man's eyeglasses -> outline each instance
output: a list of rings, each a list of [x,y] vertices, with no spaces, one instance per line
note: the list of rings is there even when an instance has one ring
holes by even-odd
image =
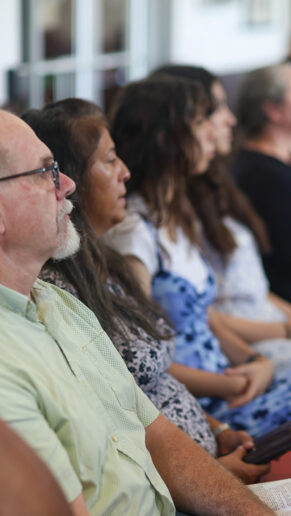
[[[0,177],[0,181],[8,180],[20,177],[28,176],[38,174],[44,173],[48,171],[51,171],[54,184],[56,189],[60,189],[59,174],[59,166],[57,161],[53,161],[53,163],[49,166],[34,170],[25,172],[22,173],[4,177]]]

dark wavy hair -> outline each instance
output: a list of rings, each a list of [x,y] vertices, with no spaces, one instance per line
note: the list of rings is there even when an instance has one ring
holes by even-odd
[[[213,110],[215,106],[215,102],[212,96],[211,90],[213,84],[218,78],[214,74],[202,67],[180,64],[166,64],[156,69],[151,73],[150,77],[158,77],[165,74],[172,77],[188,79],[192,81],[195,81],[203,85],[203,87],[212,106]]]
[[[226,257],[233,252],[236,247],[236,242],[231,232],[224,222],[223,217],[229,215],[248,226],[255,236],[261,252],[266,253],[270,251],[270,244],[264,222],[255,211],[242,191],[238,188],[228,172],[227,159],[218,156],[211,164],[208,170],[205,174],[191,176],[188,180],[188,196],[203,226],[207,238],[210,243],[221,255]],[[212,87],[215,82],[219,81],[218,77],[201,67],[182,65],[165,65],[154,71],[152,76],[157,77],[167,75],[174,78],[185,78],[199,83],[203,86],[214,112],[216,103],[212,93]]]
[[[199,114],[208,116],[210,104],[201,86],[190,81],[170,78],[165,75],[157,78],[150,78],[132,83],[123,88],[115,100],[109,119],[111,123],[111,131],[119,156],[127,165],[131,171],[131,178],[127,184],[128,195],[136,191],[143,196],[149,208],[151,216],[157,225],[166,224],[170,231],[171,238],[175,238],[176,228],[180,225],[192,242],[196,241],[195,222],[195,213],[185,194],[187,181],[195,169],[195,165],[200,153],[200,148],[193,132],[193,121]]]
[[[95,104],[81,99],[69,98],[46,106],[41,110],[30,110],[22,115],[23,120],[30,125],[40,139],[50,148],[59,164],[61,170],[74,180],[77,186],[76,190],[71,197],[74,207],[71,218],[81,237],[80,251],[74,256],[68,259],[59,261],[49,260],[46,265],[50,270],[59,272],[76,289],[78,296],[96,315],[104,330],[112,337],[116,335],[126,337],[126,327],[130,327],[134,331],[139,325],[154,338],[169,338],[170,332],[163,327],[159,327],[156,323],[159,312],[158,308],[149,300],[145,297],[138,283],[134,279],[125,259],[117,252],[101,243],[93,229],[87,216],[85,208],[86,198],[86,179],[90,166],[90,160],[93,154],[97,150],[102,130],[108,124],[101,110]],[[106,278],[110,278],[114,282],[122,286],[127,297],[121,297],[112,292],[105,283]]]

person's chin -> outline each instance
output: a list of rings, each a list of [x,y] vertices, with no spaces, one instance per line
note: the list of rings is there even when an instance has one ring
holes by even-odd
[[[112,225],[113,225],[117,224],[121,222],[125,219],[126,215],[126,208],[122,209],[124,210],[120,210],[120,211],[115,217]]]
[[[232,148],[232,137],[230,136],[226,138],[222,141],[217,146],[217,153],[222,156],[226,156],[227,155],[231,152]]]
[[[230,154],[231,150],[232,150],[232,146],[230,145],[224,145],[219,148],[221,149],[218,149],[217,153],[218,155],[223,157],[224,156],[228,156],[226,155]]]
[[[196,168],[194,175],[202,175],[206,173],[209,167],[210,162],[207,161],[207,163],[202,164]]]
[[[80,245],[80,237],[77,231],[71,221],[69,219],[69,222],[64,230],[59,233],[58,244],[52,256],[53,259],[58,260],[68,258],[72,256],[78,252]]]

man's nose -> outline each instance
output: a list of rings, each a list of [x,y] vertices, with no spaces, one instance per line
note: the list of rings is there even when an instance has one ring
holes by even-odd
[[[71,195],[76,189],[76,185],[74,181],[68,176],[60,171],[59,176],[60,188],[56,190],[58,199],[62,199],[67,197]]]

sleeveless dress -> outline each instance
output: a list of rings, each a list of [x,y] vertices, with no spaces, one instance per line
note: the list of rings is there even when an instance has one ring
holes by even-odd
[[[201,282],[199,288],[183,276],[182,272],[172,271],[168,264],[171,260],[165,258],[158,239],[158,232],[154,226],[149,220],[145,221],[144,205],[142,199],[135,195],[134,202],[130,204],[131,211],[125,221],[117,225],[107,236],[107,242],[123,254],[136,256],[147,266],[153,277],[152,286],[152,297],[161,304],[176,329],[176,350],[174,359],[181,364],[215,373],[223,373],[225,367],[231,366],[228,359],[221,349],[219,342],[209,328],[207,314],[207,307],[212,303],[216,292],[213,274],[209,266],[203,261],[207,268],[208,273],[201,289]],[[216,398],[203,397],[199,400],[204,409],[214,417],[229,424],[234,429],[244,429],[254,436],[258,436],[274,428],[283,422],[291,420],[291,384],[290,369],[282,369],[278,367],[273,380],[268,389],[261,395],[242,407],[230,409],[226,401]],[[185,268],[182,262],[179,267],[183,273]],[[155,263],[150,265],[149,257]],[[167,260],[167,268],[163,265]]]
[[[221,349],[219,342],[209,328],[206,309],[213,301],[216,291],[213,276],[210,268],[204,292],[198,293],[194,286],[182,277],[165,270],[160,259],[160,271],[153,277],[152,288],[153,298],[163,307],[174,325],[176,330],[176,351],[174,359],[183,365],[215,373],[223,373],[225,367],[232,366]],[[214,417],[229,424],[234,430],[244,429],[249,432],[252,436],[256,437],[276,427],[283,422],[291,420],[291,381],[290,370],[282,369],[277,369],[273,380],[266,392],[245,405],[235,409],[229,409],[226,401],[216,398],[198,398],[204,409]]]

